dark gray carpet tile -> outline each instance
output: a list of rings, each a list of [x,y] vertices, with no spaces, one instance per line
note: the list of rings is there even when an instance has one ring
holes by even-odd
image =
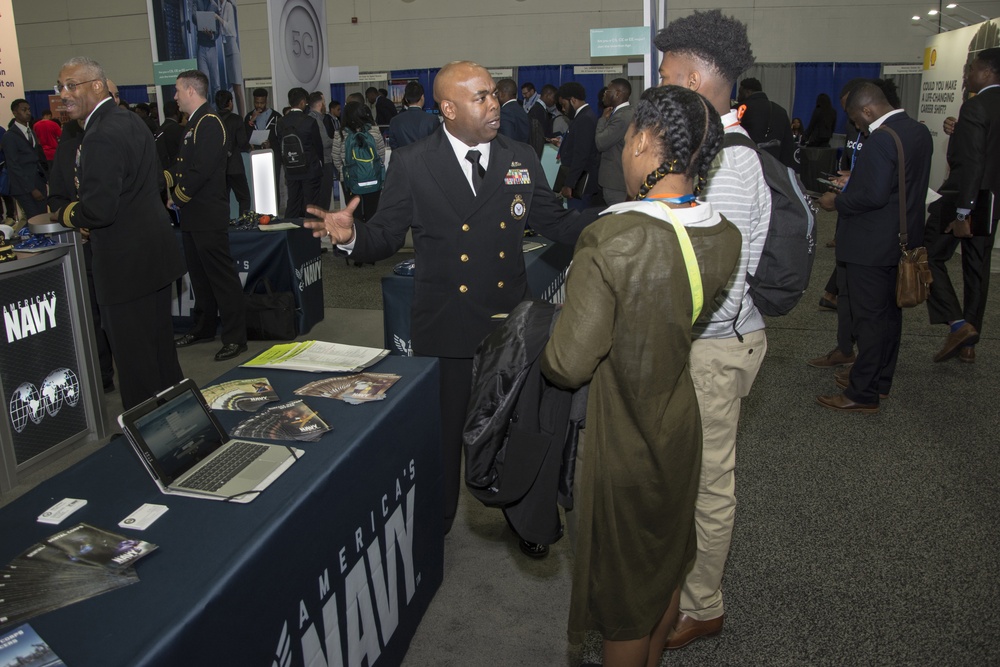
[[[347,262],[344,257],[335,256],[333,252],[326,252],[322,255],[323,273],[324,307],[331,308],[381,310],[383,306],[381,294],[381,277],[392,274],[393,267],[400,262],[414,257],[413,251],[402,251],[389,258],[375,263],[375,265],[366,264],[361,267],[356,267],[353,261]]]

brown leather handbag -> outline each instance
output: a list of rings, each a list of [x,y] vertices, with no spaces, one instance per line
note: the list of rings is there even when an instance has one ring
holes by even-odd
[[[925,247],[908,249],[908,240],[906,206],[905,171],[905,163],[902,143],[897,133],[883,124],[879,129],[883,129],[893,137],[897,148],[898,160],[900,215],[900,231],[899,236],[901,255],[898,268],[896,295],[897,305],[901,308],[914,307],[926,301],[929,295],[932,278],[928,263],[928,255]]]

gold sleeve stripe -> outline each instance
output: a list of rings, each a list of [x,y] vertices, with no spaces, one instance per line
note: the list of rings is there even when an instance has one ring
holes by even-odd
[[[63,211],[63,215],[62,224],[68,227],[75,227],[72,223],[72,216],[76,206],[77,206],[78,202],[72,202],[67,205]]]
[[[169,170],[164,170],[164,177],[166,181],[168,190],[172,189],[174,187],[174,183],[172,175]]]
[[[188,196],[184,193],[181,185],[178,185],[174,191],[175,193],[175,197],[179,202],[184,203],[191,201],[191,197]]]

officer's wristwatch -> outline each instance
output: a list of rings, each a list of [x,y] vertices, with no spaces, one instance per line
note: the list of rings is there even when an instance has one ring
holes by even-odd
[[[957,221],[962,222],[966,221],[968,216],[964,213],[957,213],[956,216]]]

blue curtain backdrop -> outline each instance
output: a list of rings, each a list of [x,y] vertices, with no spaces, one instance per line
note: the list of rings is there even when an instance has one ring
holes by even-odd
[[[40,118],[43,111],[49,109],[49,95],[55,94],[50,90],[41,90],[39,91],[26,91],[25,98],[28,101],[32,111],[32,117],[36,119]],[[148,90],[146,85],[131,85],[129,86],[119,86],[119,94],[121,99],[126,101],[133,105],[141,102],[145,103],[149,102]]]
[[[328,106],[330,102],[336,100],[340,102],[342,107],[344,105],[346,97],[346,86],[342,83],[337,84],[331,84],[330,89],[330,94],[327,102]]]
[[[826,93],[830,98],[837,113],[836,133],[845,133],[848,121],[846,114],[840,106],[839,99],[840,89],[853,78],[878,78],[881,71],[881,63],[813,63],[796,63],[795,86],[795,95],[792,116],[800,118],[804,126],[808,124],[816,105],[816,98],[821,93]]]

